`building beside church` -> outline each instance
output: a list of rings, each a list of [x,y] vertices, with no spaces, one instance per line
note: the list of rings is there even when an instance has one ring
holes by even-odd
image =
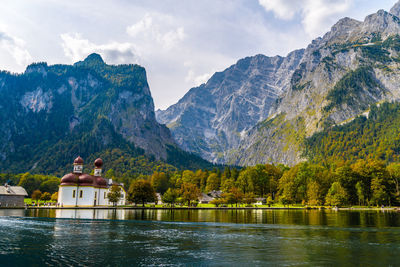
[[[63,207],[83,207],[106,206],[114,205],[108,201],[107,195],[110,191],[112,185],[112,181],[109,182],[101,176],[102,172],[103,161],[99,158],[95,160],[94,165],[95,166],[94,175],[83,173],[83,165],[84,161],[81,157],[77,157],[74,161],[73,166],[73,172],[63,176],[59,187],[58,198],[58,204]],[[117,184],[121,190],[121,197],[117,204],[118,205],[125,205],[126,201],[126,193],[122,184]]]
[[[0,207],[23,207],[24,205],[24,198],[28,195],[26,191],[23,187],[19,186],[11,186],[7,184],[3,185],[5,186],[0,186]]]

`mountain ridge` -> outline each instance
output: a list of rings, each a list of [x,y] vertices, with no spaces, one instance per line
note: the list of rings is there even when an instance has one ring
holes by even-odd
[[[151,160],[179,163],[176,158],[171,158],[171,155],[181,155],[182,163],[188,167],[197,160],[201,166],[208,163],[179,150],[168,129],[155,120],[154,105],[144,68],[138,65],[107,65],[98,54],[91,54],[84,60],[71,65],[48,65],[44,62],[28,65],[24,73],[14,74],[0,71],[0,105],[2,109],[0,116],[0,148],[0,170],[13,172],[32,171],[46,173],[56,173],[78,155],[88,158],[103,151],[118,149],[123,153],[136,157],[144,155]],[[186,155],[186,159],[181,154]]]
[[[194,128],[174,123],[165,119],[169,113],[178,114],[175,110],[180,105],[180,114],[174,118],[187,114],[195,114],[197,110],[188,110],[184,104],[185,97],[165,111],[158,112],[157,119],[169,126],[175,139],[182,148],[195,153],[215,162],[242,165],[253,165],[259,163],[282,163],[293,165],[303,160],[304,139],[333,125],[342,123],[367,111],[371,105],[384,101],[396,101],[400,99],[399,80],[400,20],[397,16],[400,11],[400,0],[389,12],[381,10],[369,15],[362,21],[346,18],[341,19],[323,36],[315,39],[303,50],[290,71],[280,77],[285,79],[274,92],[280,92],[274,100],[268,103],[268,111],[263,114],[263,119],[253,119],[240,134],[229,128],[222,132],[226,135],[239,136],[236,141],[224,146],[223,157],[216,157],[215,152],[221,153],[221,148],[210,147],[206,154],[187,145]],[[274,79],[266,75],[262,85],[252,89],[261,91],[260,86],[277,81],[279,77]],[[203,120],[205,126],[215,118],[222,118],[227,114],[222,112]],[[235,104],[237,109],[252,116],[252,112],[243,105]],[[196,131],[195,142],[204,143],[205,138]],[[203,101],[202,95],[198,93],[199,102]],[[245,77],[242,82],[250,81],[249,77]],[[240,96],[246,98],[250,91]],[[233,77],[229,82],[233,83],[237,77]],[[234,125],[236,121],[231,119],[230,124]],[[214,127],[219,131],[223,128]],[[196,116],[189,116],[195,120]],[[286,59],[290,57],[278,57]]]

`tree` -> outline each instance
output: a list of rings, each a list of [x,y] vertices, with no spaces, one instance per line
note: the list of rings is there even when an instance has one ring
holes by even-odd
[[[189,183],[183,183],[181,187],[180,193],[183,201],[188,203],[188,207],[190,207],[191,200],[192,201],[193,201],[197,200],[200,195],[200,192],[198,188],[195,184]]]
[[[209,175],[207,170],[205,171],[204,171],[200,169],[195,172],[196,179],[200,182],[199,187],[202,192],[205,191],[208,175]]]
[[[221,186],[222,191],[227,192],[231,190],[235,185],[235,181],[231,178],[227,179],[226,179]]]
[[[141,202],[143,206],[147,202],[154,202],[156,199],[156,195],[153,187],[149,181],[143,179],[140,179],[133,181],[130,186],[128,193],[128,200],[133,202],[136,204]]]
[[[34,176],[29,173],[26,173],[22,175],[18,185],[21,186],[27,191],[28,195],[31,195],[34,191],[35,190],[39,188],[40,184],[40,180],[36,179],[35,178]]]
[[[387,169],[393,184],[394,184],[394,190],[395,190],[394,194],[394,198],[397,203],[399,203],[400,201],[400,185],[399,187],[400,179],[400,163],[392,163],[387,166]]]
[[[58,192],[56,192],[52,194],[51,197],[51,201],[56,202],[58,201]]]
[[[272,198],[273,197],[269,195],[266,200],[266,204],[270,207],[274,202]]]
[[[59,183],[60,185],[60,180],[57,178],[51,178],[47,180],[42,182],[40,185],[39,189],[43,192],[48,192],[52,194],[58,191]]]
[[[163,203],[167,203],[172,205],[177,202],[176,201],[178,197],[178,193],[176,189],[171,188],[167,188],[169,189],[162,195],[162,201]]]
[[[327,205],[336,206],[341,206],[347,204],[348,200],[348,195],[343,186],[338,182],[334,182],[329,190],[325,201]]]
[[[376,176],[378,177],[374,177],[371,181],[372,200],[376,205],[380,205],[384,203],[387,203],[389,199],[389,195],[387,191],[386,181],[385,181],[383,177]]]
[[[212,173],[208,176],[207,180],[207,184],[206,189],[207,192],[215,190],[218,190],[220,186],[220,180],[217,174],[216,173]]]
[[[292,167],[289,171],[285,172],[279,181],[279,187],[278,185],[279,190],[280,200],[284,205],[297,202],[296,201],[296,196],[297,188],[294,181],[298,171],[298,165]]]
[[[226,201],[226,203],[231,204],[236,204],[236,208],[237,207],[239,202],[240,204],[243,200],[244,195],[243,194],[240,189],[239,189],[236,187],[232,187],[229,191],[223,194],[222,196]]]
[[[42,194],[43,193],[39,190],[34,190],[31,196],[32,199],[37,201],[38,200],[41,198]]]
[[[166,192],[169,186],[168,176],[163,172],[154,172],[152,176],[151,177],[151,181],[156,192],[163,194]]]
[[[323,196],[321,193],[321,189],[319,184],[315,181],[311,181],[307,186],[307,194],[308,204],[311,205],[321,205],[323,201]]]
[[[359,203],[360,207],[362,205],[365,205],[365,200],[364,189],[363,189],[364,187],[362,181],[358,181],[355,187],[356,189],[357,196]]]
[[[194,172],[189,170],[186,170],[182,172],[182,182],[185,183],[191,183],[197,185],[201,184],[200,183],[199,178],[195,176]]]
[[[256,173],[254,169],[250,167],[248,167],[240,172],[239,175],[239,176],[236,182],[236,186],[244,193],[254,192],[254,186],[253,179],[256,175]]]
[[[107,197],[109,201],[109,202],[113,203],[113,206],[116,206],[121,197],[121,188],[117,184],[113,184],[110,189],[110,192],[108,192]]]
[[[255,197],[254,193],[250,192],[245,194],[244,195],[243,200],[245,204],[249,205],[255,202]]]
[[[49,201],[51,198],[51,194],[47,192],[45,192],[41,195],[40,199],[44,201]]]

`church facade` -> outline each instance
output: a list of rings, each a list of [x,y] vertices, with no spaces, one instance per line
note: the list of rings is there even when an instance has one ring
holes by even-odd
[[[112,181],[109,182],[101,176],[102,172],[103,161],[100,158],[95,160],[94,164],[95,166],[94,175],[91,175],[83,173],[83,165],[84,161],[80,156],[74,160],[73,168],[73,172],[63,176],[59,187],[58,198],[58,204],[62,207],[84,207],[107,206],[114,205],[109,201],[107,196],[110,191],[112,185],[113,185]],[[126,201],[126,193],[122,184],[117,184],[121,191],[121,197],[117,204],[118,205],[125,205]]]

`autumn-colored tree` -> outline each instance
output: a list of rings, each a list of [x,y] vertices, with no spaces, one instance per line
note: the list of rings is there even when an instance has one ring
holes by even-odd
[[[56,192],[52,194],[51,197],[51,201],[56,202],[58,201],[58,192]]]
[[[242,202],[244,197],[244,195],[241,190],[236,187],[232,187],[229,191],[223,194],[222,196],[226,201],[226,203],[234,205],[232,204],[235,204],[237,208],[238,206],[238,204]]]
[[[110,202],[114,205],[112,206],[116,206],[116,205],[121,198],[121,194],[122,195],[120,186],[116,185],[118,184],[113,184],[110,189],[111,190],[107,193],[107,197],[109,201]]]
[[[323,197],[324,197],[321,193],[321,186],[315,181],[311,181],[307,186],[307,194],[308,204],[311,205],[321,205],[323,202]]]
[[[41,198],[42,194],[43,193],[39,190],[34,190],[31,196],[32,199],[37,201],[38,200]]]
[[[143,206],[147,202],[154,202],[156,199],[156,195],[153,187],[149,181],[143,179],[139,179],[132,182],[128,191],[128,200],[135,203],[136,204],[141,202]]]
[[[200,191],[196,185],[191,183],[183,183],[180,190],[180,194],[183,201],[188,203],[188,207],[190,207],[191,202],[197,200],[200,195]]]
[[[40,200],[46,201],[49,201],[51,198],[51,194],[47,192],[45,192],[41,195]]]

